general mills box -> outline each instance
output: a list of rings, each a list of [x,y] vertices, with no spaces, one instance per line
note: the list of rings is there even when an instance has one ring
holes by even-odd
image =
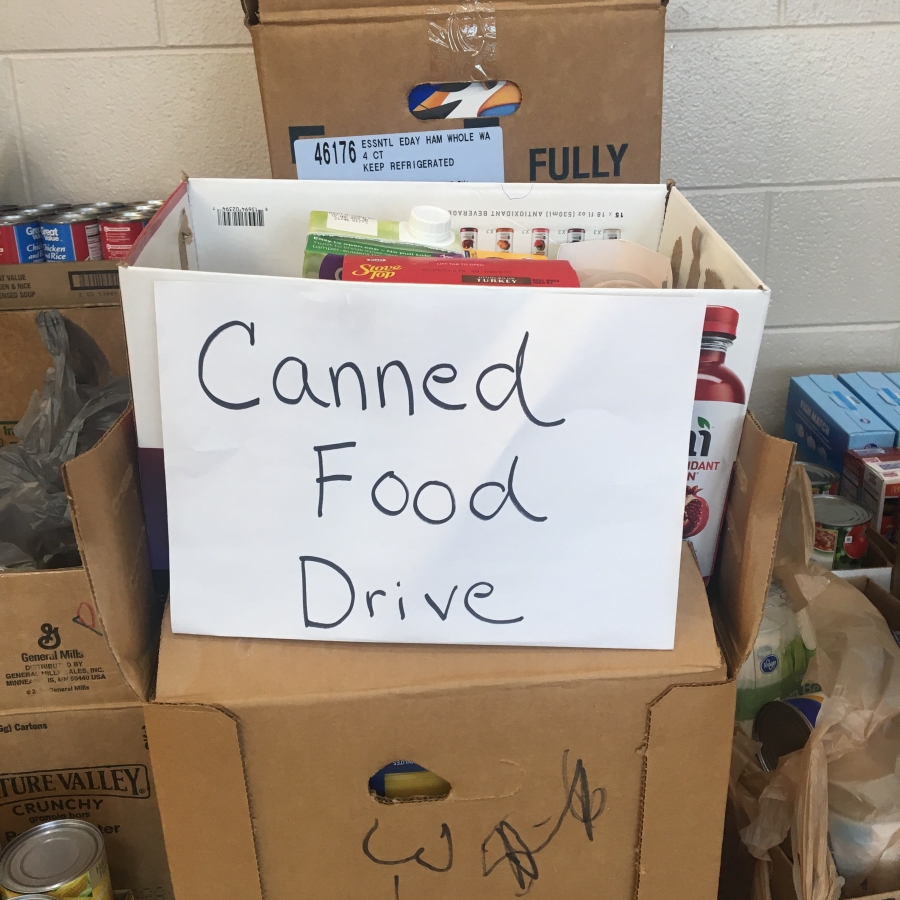
[[[826,465],[841,472],[845,452],[849,449],[894,446],[896,433],[858,397],[833,375],[810,375],[791,378],[789,387],[784,430],[784,437],[797,443],[799,459]]]
[[[543,4],[465,4],[431,8],[405,0],[389,5],[352,0],[306,3],[295,0],[250,0],[244,4],[253,41],[273,173],[275,178],[297,178],[296,140],[311,140],[310,163],[324,179],[337,160],[347,163],[348,145],[340,140],[355,136],[361,175],[344,174],[339,177],[411,177],[439,180],[598,183],[659,181],[665,6],[661,0],[559,0]],[[479,176],[453,155],[470,140],[476,145],[474,167],[499,159],[500,169]],[[475,132],[466,136],[468,128],[490,132],[488,141]],[[419,147],[399,145],[404,138],[420,142]],[[363,141],[376,136],[382,141],[364,148]],[[428,149],[421,158],[406,151]]]

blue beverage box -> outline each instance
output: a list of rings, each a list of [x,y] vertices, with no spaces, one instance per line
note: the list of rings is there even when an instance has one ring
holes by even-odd
[[[842,471],[844,453],[849,449],[893,446],[896,434],[880,417],[866,406],[862,401],[833,375],[811,375],[792,378],[790,382],[784,429],[785,438],[796,442],[798,447],[797,456],[799,460],[827,465],[837,471]]]
[[[894,447],[898,442],[898,432],[900,432],[900,385],[895,384],[887,375],[879,372],[859,372],[839,375],[839,380],[846,386],[895,431]]]

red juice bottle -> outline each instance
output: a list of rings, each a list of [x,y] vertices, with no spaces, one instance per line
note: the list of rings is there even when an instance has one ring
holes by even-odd
[[[722,306],[708,306],[704,322],[690,441],[684,518],[683,537],[690,540],[697,555],[702,575],[707,580],[713,569],[732,470],[740,442],[746,403],[745,389],[739,377],[725,365],[727,351],[735,341],[739,316],[736,310]]]

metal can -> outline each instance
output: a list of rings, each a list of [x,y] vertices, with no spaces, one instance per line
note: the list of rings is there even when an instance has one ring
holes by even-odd
[[[567,242],[572,243],[585,241],[585,228],[570,228],[567,232]]]
[[[71,212],[41,218],[41,226],[45,260],[49,262],[63,261],[72,262],[102,259],[99,228],[96,214]]]
[[[72,207],[73,211],[94,210],[105,213],[126,208],[126,203],[115,201],[96,201],[82,204],[77,204]]]
[[[149,209],[155,211],[163,206],[165,202],[158,200],[142,200],[125,203],[125,207],[131,209]]]
[[[613,228],[607,228],[602,230],[602,239],[609,240],[614,240],[621,239],[621,229]]]
[[[511,252],[513,248],[514,229],[510,227],[500,227],[496,229],[496,250],[504,252]]]
[[[0,265],[40,262],[44,261],[41,230],[41,226],[36,217],[14,213],[0,216]]]
[[[104,260],[122,259],[126,258],[130,252],[134,243],[140,235],[152,216],[149,212],[137,210],[124,210],[111,213],[101,218],[99,222],[102,252]]]
[[[812,559],[827,569],[840,570],[859,568],[868,548],[868,540],[866,532],[872,513],[860,505],[841,496],[818,494],[813,499],[815,522],[815,535]]]
[[[840,475],[835,471],[827,467],[818,464],[805,462],[795,463],[803,466],[806,472],[812,486],[812,492],[814,495],[823,494],[836,494],[840,480]]]
[[[70,204],[60,203],[45,203],[24,207],[20,207],[18,213],[41,217],[47,215],[63,212],[71,208]]]
[[[464,250],[472,250],[477,249],[477,243],[478,229],[470,226],[460,227],[460,236],[461,248]]]
[[[752,737],[762,746],[757,756],[764,771],[774,771],[781,757],[802,749],[806,744],[814,728],[824,697],[821,693],[808,693],[796,697],[772,701],[761,707],[754,720]]]
[[[550,233],[548,228],[533,228],[531,231],[531,253],[535,255],[546,256],[548,252],[550,239]]]
[[[113,900],[107,858],[101,832],[93,825],[82,820],[64,819],[44,823],[28,830],[11,841],[0,856],[0,896],[3,900],[36,893],[62,900],[73,898],[90,898],[94,900]]]

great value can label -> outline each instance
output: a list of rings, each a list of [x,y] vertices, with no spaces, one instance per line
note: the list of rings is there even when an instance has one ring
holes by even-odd
[[[102,259],[99,224],[95,221],[85,221],[87,222],[43,223],[41,227],[44,249],[44,257],[46,261],[57,261],[72,262]]]
[[[39,262],[44,260],[42,245],[41,226],[36,220],[11,224],[0,224],[0,265]]]

